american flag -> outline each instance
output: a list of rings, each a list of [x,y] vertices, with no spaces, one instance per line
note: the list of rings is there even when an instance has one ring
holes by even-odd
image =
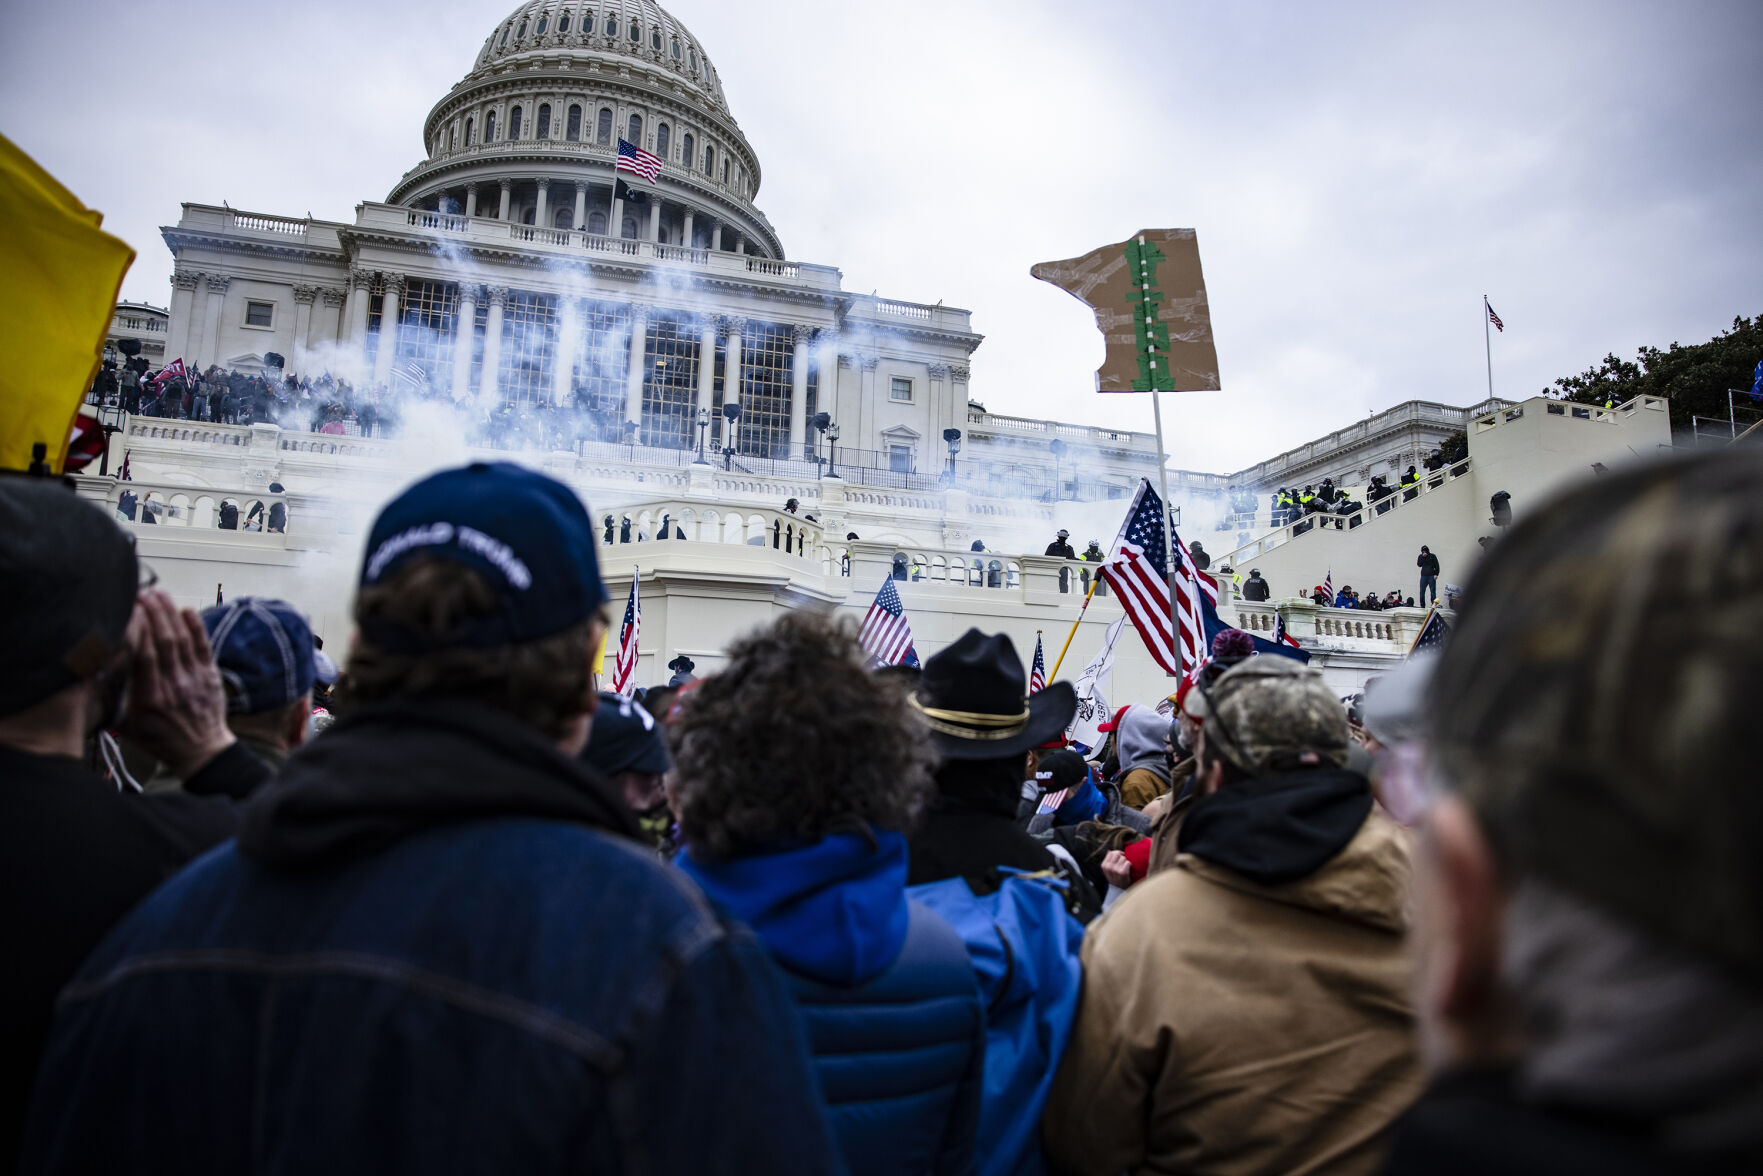
[[[406,360],[395,367],[393,371],[394,377],[420,391],[430,383],[427,371],[418,363],[413,360]]]
[[[1495,313],[1484,295],[1484,302],[1490,322],[1496,329],[1503,333],[1503,323],[1499,316]]]
[[[651,184],[656,182],[663,163],[661,158],[620,138],[618,144],[617,170],[641,176]]]
[[[1272,640],[1276,643],[1283,643],[1295,648],[1301,648],[1300,644],[1297,639],[1288,633],[1284,614],[1276,611]]]
[[[1332,583],[1332,568],[1326,574],[1322,586],[1324,594],[1328,597],[1327,603],[1332,604],[1335,594]]]
[[[919,665],[910,628],[894,580],[890,577],[884,581],[864,619],[858,634],[859,645],[880,665],[904,665],[915,667]]]
[[[1206,654],[1204,622],[1199,601],[1200,591],[1216,602],[1218,589],[1214,578],[1196,571],[1190,562],[1181,558],[1175,571],[1173,609],[1171,600],[1168,552],[1171,537],[1179,550],[1181,540],[1167,528],[1163,501],[1144,478],[1101,573],[1113,587],[1154,660],[1170,675],[1178,678],[1198,664]]]
[[[1043,815],[1056,812],[1070,795],[1071,789],[1067,788],[1044,795],[1037,808],[1037,815]]]
[[[613,692],[629,698],[635,692],[635,670],[639,649],[641,617],[637,570],[633,567],[633,580],[619,635],[619,647],[615,662],[611,686]]]
[[[1037,637],[1028,684],[1028,694],[1033,694],[1043,689],[1046,685],[1046,676],[1041,634],[1037,631]]]
[[[1408,653],[1409,658],[1421,651],[1442,649],[1451,634],[1451,628],[1440,614],[1438,608],[1434,605]]]
[[[132,480],[131,473],[131,460],[132,450],[125,450],[125,457],[119,475],[119,481],[125,481]]]

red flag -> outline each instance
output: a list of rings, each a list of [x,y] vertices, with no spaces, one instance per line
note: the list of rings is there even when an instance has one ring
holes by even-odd
[[[100,456],[108,440],[108,436],[99,421],[93,416],[81,412],[75,419],[63,468],[66,473],[79,472]]]

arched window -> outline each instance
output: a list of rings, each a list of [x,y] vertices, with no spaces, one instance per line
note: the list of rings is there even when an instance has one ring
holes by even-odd
[[[681,159],[685,167],[689,170],[695,161],[695,149],[694,136],[688,133],[683,136],[682,145]]]
[[[651,46],[653,50],[659,52],[662,47],[662,35],[659,27],[651,29]]]
[[[679,61],[682,59],[682,52],[680,42],[676,39],[671,42],[671,55],[674,61]]]
[[[526,19],[522,19],[519,24],[515,34],[517,39],[525,36],[527,25]]]
[[[523,211],[522,216],[521,223],[528,226],[535,224],[535,208],[529,207]]]
[[[541,35],[545,34],[548,28],[549,20],[548,15],[541,15],[536,27],[536,34]]]
[[[629,118],[627,128],[628,132],[627,139],[634,145],[641,145],[643,124],[641,115],[632,114]]]
[[[492,110],[486,113],[484,141],[492,144],[496,139],[496,112]]]
[[[638,235],[637,227],[637,223],[633,218],[627,217],[623,219],[622,232],[622,236],[626,239],[636,239]]]
[[[618,26],[617,16],[614,13],[608,12],[605,23],[604,32],[606,36],[613,37],[617,36]]]
[[[722,183],[727,184],[730,180],[730,162],[726,157],[723,164],[722,177]]]
[[[698,60],[695,48],[688,49],[689,66],[692,72],[696,73],[698,69]]]
[[[573,209],[568,207],[561,207],[556,210],[553,219],[553,228],[561,230],[571,230],[575,227],[573,219]]]
[[[704,162],[703,171],[706,176],[714,176],[714,167],[715,149],[711,146],[706,146],[704,150]]]
[[[498,43],[498,49],[502,49],[506,47],[510,35],[511,29],[506,27]]]
[[[611,141],[613,118],[613,111],[609,108],[602,108],[598,116],[597,141],[599,145],[610,145]]]
[[[566,128],[566,137],[568,141],[580,141],[582,125],[582,107],[577,104],[572,104],[569,109]]]
[[[456,143],[456,137],[457,127],[450,127],[448,131],[447,150],[452,152]]]
[[[570,30],[571,18],[569,13],[566,11],[560,15],[559,26],[559,33],[566,33]]]
[[[665,123],[660,123],[657,128],[656,153],[665,160],[668,158],[670,139],[669,126]]]
[[[605,234],[607,221],[606,214],[596,211],[589,215],[587,232],[601,236]]]
[[[521,136],[523,110],[521,106],[516,105],[511,110],[509,122],[509,140],[518,140]]]
[[[551,131],[551,108],[549,104],[541,104],[538,110],[538,118],[535,136],[539,139],[549,139]]]
[[[638,21],[632,19],[629,24],[628,36],[631,43],[640,43],[641,39],[640,28]]]
[[[465,123],[464,144],[468,148],[473,144],[474,120],[468,118]]]

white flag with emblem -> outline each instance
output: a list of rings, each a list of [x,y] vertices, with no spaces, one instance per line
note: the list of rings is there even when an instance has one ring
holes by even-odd
[[[1076,685],[1077,708],[1067,733],[1069,740],[1092,751],[1103,743],[1104,737],[1098,726],[1113,714],[1106,697],[1110,684],[1115,645],[1127,619],[1123,616],[1112,623],[1106,631],[1100,651],[1083,671]]]

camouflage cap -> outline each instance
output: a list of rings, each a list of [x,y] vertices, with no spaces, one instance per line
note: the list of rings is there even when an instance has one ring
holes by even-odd
[[[1433,760],[1442,780],[1471,805],[1506,869],[1539,876],[1639,926],[1709,954],[1763,983],[1763,801],[1753,723],[1763,684],[1763,458],[1738,446],[1710,455],[1643,465],[1580,484],[1520,521],[1490,550],[1468,586],[1458,624],[1430,682],[1426,721]]]
[[[1283,656],[1257,655],[1239,663],[1206,689],[1189,692],[1186,712],[1202,723],[1207,745],[1240,770],[1253,776],[1318,761],[1335,767],[1345,767],[1350,740],[1345,709],[1319,673]]]

